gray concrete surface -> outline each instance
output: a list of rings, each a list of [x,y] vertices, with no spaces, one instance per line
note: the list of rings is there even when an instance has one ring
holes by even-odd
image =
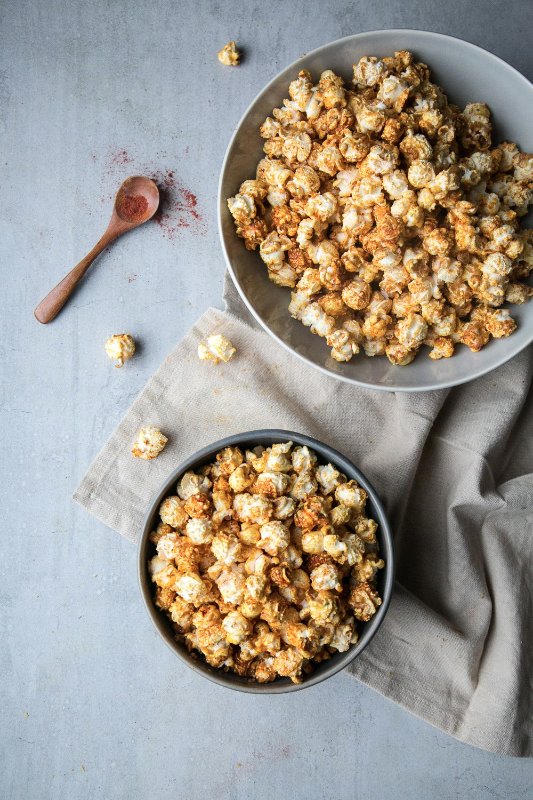
[[[223,269],[215,222],[215,192],[220,163],[232,129],[251,98],[272,75],[303,52],[342,35],[379,27],[420,27],[462,36],[490,49],[533,78],[531,47],[533,8],[531,2],[411,2],[404,0],[361,2],[171,2],[167,0],[4,0],[1,6],[0,109],[2,211],[0,241],[3,281],[0,348],[2,379],[2,506],[1,583],[2,633],[0,694],[1,734],[0,798],[9,800],[156,798],[175,799],[291,797],[311,799],[524,798],[533,796],[533,762],[494,756],[457,743],[342,674],[314,689],[284,697],[241,696],[205,682],[178,663],[157,638],[142,607],[136,580],[134,548],[74,506],[70,497],[83,472],[145,382],[179,338],[208,304],[220,304]],[[36,302],[92,244],[106,224],[113,192],[125,175],[144,172],[166,174],[172,171],[181,222],[145,228],[118,242],[99,262],[60,319],[45,328],[31,317]],[[107,335],[129,329],[143,345],[137,357],[124,370],[113,370],[102,349]],[[216,50],[232,37],[244,46],[246,57],[240,70],[223,69],[216,60]],[[193,210],[189,191],[199,199]]]

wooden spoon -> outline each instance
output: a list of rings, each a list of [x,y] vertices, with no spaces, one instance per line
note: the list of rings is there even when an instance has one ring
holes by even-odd
[[[117,193],[111,218],[105,233],[93,248],[49,293],[39,304],[34,312],[36,319],[43,324],[52,321],[63,307],[79,282],[98,255],[111,243],[126,232],[132,230],[150,219],[155,213],[159,204],[159,190],[154,181],[146,177],[140,176],[135,176],[126,179],[119,189]]]

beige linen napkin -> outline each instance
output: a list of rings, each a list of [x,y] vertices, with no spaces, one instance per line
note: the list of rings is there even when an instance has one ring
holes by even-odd
[[[297,430],[323,440],[347,455],[364,471],[383,498],[395,530],[398,561],[396,592],[383,625],[367,650],[348,668],[351,674],[425,720],[461,740],[486,749],[512,755],[533,755],[532,689],[533,477],[533,353],[531,348],[491,374],[455,390],[413,394],[378,393],[341,383],[300,362],[257,327],[228,283],[225,312],[210,308],[160,367],[95,460],[75,493],[75,499],[101,520],[133,542],[138,538],[147,504],[164,479],[186,456],[215,440],[240,431],[269,427]],[[170,439],[165,451],[153,463],[132,458],[129,447],[139,426],[149,422],[160,426]],[[198,341],[213,332],[225,332],[239,352],[230,363],[216,366],[197,360]]]

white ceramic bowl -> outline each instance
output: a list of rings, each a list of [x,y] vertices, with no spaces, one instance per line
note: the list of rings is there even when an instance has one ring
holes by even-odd
[[[222,244],[230,273],[243,300],[259,323],[282,345],[309,364],[336,378],[373,389],[393,391],[418,391],[445,388],[472,380],[500,366],[518,353],[533,341],[533,302],[511,308],[519,327],[510,338],[493,341],[479,353],[474,354],[464,346],[458,347],[453,358],[433,362],[424,351],[407,367],[392,366],[385,357],[369,358],[360,354],[346,364],[339,364],[331,358],[325,342],[288,314],[289,290],[272,285],[258,253],[247,251],[235,231],[225,200],[236,193],[243,180],[254,176],[257,163],[264,154],[258,128],[274,107],[280,106],[287,93],[288,85],[301,69],[308,69],[316,80],[322,71],[329,68],[351,80],[353,63],[364,55],[386,56],[401,48],[413,51],[416,57],[429,65],[434,79],[445,91],[451,101],[463,107],[469,102],[487,102],[493,112],[494,141],[506,139],[516,142],[523,151],[533,151],[533,85],[513,68],[494,55],[465,41],[435,33],[412,30],[386,30],[362,33],[333,42],[305,55],[284,70],[266,86],[245,112],[228,147],[219,183],[219,225]],[[531,214],[525,224],[531,224]]]

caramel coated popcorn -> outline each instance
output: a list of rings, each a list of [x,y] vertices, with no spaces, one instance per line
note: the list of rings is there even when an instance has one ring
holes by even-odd
[[[125,361],[129,360],[135,354],[135,343],[133,337],[129,334],[125,333],[123,334],[116,334],[110,337],[105,343],[105,349],[108,356],[111,360],[118,361],[115,365],[117,367],[122,367]]]
[[[134,457],[140,458],[146,460],[151,460],[157,457],[162,451],[166,445],[168,440],[166,436],[155,426],[149,425],[139,430],[133,443],[131,451]]]
[[[235,41],[229,41],[218,53],[217,55],[219,62],[226,66],[236,66],[239,64],[240,54]]]
[[[200,360],[213,361],[216,365],[222,361],[227,362],[235,355],[236,351],[230,340],[221,334],[216,334],[208,337],[198,345],[198,356]]]
[[[201,654],[210,665],[262,683],[284,676],[299,684],[316,663],[348,650],[358,639],[357,622],[370,620],[382,602],[376,587],[376,573],[384,567],[376,537],[377,523],[365,515],[366,491],[329,464],[320,464],[312,450],[286,442],[242,452],[238,447],[228,447],[218,453],[213,463],[182,476],[174,496],[167,497],[160,506],[160,523],[150,537],[158,552],[149,560],[149,570],[155,586],[155,603],[172,621],[178,641],[184,641],[189,650]]]
[[[273,283],[291,289],[289,313],[327,341],[333,359],[345,363],[360,351],[368,356],[385,355],[393,365],[408,365],[425,344],[432,359],[449,358],[460,342],[476,353],[493,338],[509,336],[517,327],[503,303],[524,303],[533,293],[526,281],[533,268],[533,230],[518,227],[533,198],[533,154],[522,153],[511,141],[493,145],[490,109],[483,103],[469,103],[461,112],[430,79],[429,69],[405,50],[386,58],[364,57],[353,67],[353,80],[349,85],[331,70],[324,71],[315,85],[309,72],[303,70],[288,86],[289,97],[261,125],[265,156],[258,164],[255,179],[246,180],[227,204],[247,249],[258,250]]]

